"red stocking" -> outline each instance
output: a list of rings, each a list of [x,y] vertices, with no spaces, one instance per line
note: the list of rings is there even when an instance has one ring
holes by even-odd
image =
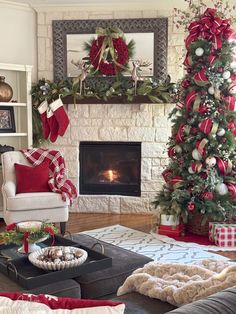
[[[48,139],[50,133],[50,129],[47,118],[47,114],[48,104],[46,100],[42,102],[38,108],[39,114],[40,112],[41,121],[42,125],[43,135],[45,139]]]
[[[55,142],[57,140],[58,134],[58,124],[56,119],[51,109],[48,109],[47,112],[47,119],[50,129],[50,140],[51,142]]]
[[[69,119],[65,110],[62,102],[60,98],[58,98],[58,99],[51,103],[50,106],[50,107],[54,114],[58,123],[59,128],[58,130],[58,134],[61,136],[63,136],[69,124]]]

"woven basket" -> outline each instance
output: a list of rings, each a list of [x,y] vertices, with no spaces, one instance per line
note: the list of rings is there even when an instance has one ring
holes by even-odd
[[[194,214],[193,212],[192,218],[188,220],[187,227],[187,231],[188,231],[194,234],[201,235],[208,235],[209,231],[209,222],[211,221],[210,217],[207,219],[204,225],[201,224],[204,217],[204,214],[198,213],[200,212],[195,212]]]

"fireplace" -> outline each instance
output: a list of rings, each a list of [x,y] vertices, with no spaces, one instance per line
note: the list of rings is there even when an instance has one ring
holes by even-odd
[[[140,181],[141,171],[141,142],[134,142],[80,142],[80,177],[79,184],[80,194],[93,194],[116,195],[139,196],[141,195]]]

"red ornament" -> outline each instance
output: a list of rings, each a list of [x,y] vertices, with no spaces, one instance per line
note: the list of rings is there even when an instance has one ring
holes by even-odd
[[[213,193],[211,192],[202,192],[201,195],[202,199],[211,201],[213,198]]]
[[[129,59],[129,53],[127,45],[123,39],[121,37],[117,38],[112,38],[113,45],[117,56],[116,55],[116,60],[117,64],[116,64],[111,60],[112,61],[102,59],[99,64],[102,45],[104,40],[104,36],[99,36],[98,38],[93,41],[90,50],[89,55],[90,61],[94,68],[99,70],[102,74],[108,76],[115,75],[122,70],[122,66],[126,65]]]
[[[182,87],[185,88],[189,87],[190,85],[190,81],[188,80],[183,80],[181,84]]]
[[[188,205],[188,209],[189,211],[193,211],[195,208],[195,204],[193,202],[189,202]]]

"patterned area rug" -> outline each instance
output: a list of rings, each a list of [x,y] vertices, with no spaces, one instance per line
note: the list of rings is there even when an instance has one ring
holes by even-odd
[[[96,238],[96,239],[104,241],[123,248],[149,257],[156,261],[170,262],[183,263],[193,263],[200,260],[205,259],[209,259],[211,258],[221,260],[228,260],[228,259],[220,255],[208,252],[200,248],[200,244],[196,247],[190,246],[186,247],[180,246],[177,241],[170,243],[166,243],[163,239],[159,239],[157,236],[132,229],[119,225],[113,225],[113,226],[91,230],[83,232],[82,233],[89,235]]]

